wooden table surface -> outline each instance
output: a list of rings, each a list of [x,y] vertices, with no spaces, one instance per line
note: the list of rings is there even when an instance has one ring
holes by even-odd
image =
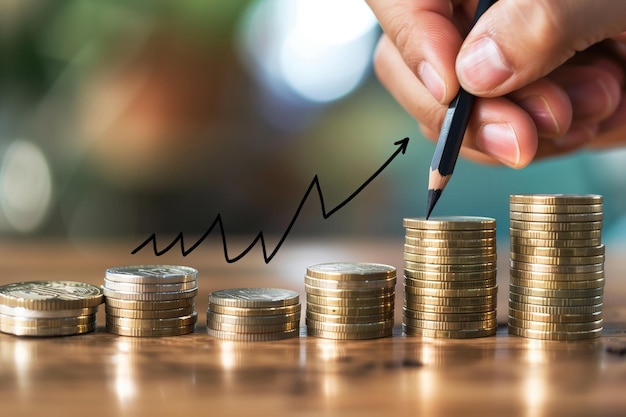
[[[304,326],[300,338],[274,342],[242,343],[217,340],[206,334],[205,317],[208,292],[218,289],[253,286],[290,288],[304,294],[303,276],[307,266],[320,262],[343,261],[383,262],[398,267],[401,276],[403,239],[302,241],[290,238],[269,266],[264,264],[260,251],[256,249],[238,263],[227,264],[222,257],[221,248],[208,242],[185,258],[173,251],[157,259],[147,249],[136,255],[129,254],[136,242],[96,244],[48,241],[0,242],[0,284],[25,280],[54,279],[78,280],[101,285],[106,267],[135,264],[175,264],[192,266],[199,270],[199,295],[195,300],[200,319],[195,334],[176,337],[154,338],[119,337],[104,332],[104,311],[99,311],[97,333],[59,338],[22,338],[0,333],[0,416],[134,415],[159,416],[206,415],[227,416],[315,416],[319,415],[364,416],[400,415],[405,416],[626,416],[626,246],[607,245],[604,334],[600,339],[578,342],[544,342],[507,335],[506,327],[508,282],[506,246],[499,253],[499,328],[497,336],[470,340],[423,339],[402,336],[398,325],[392,338],[363,341],[333,341],[305,336]],[[397,286],[396,323],[401,323],[401,285]]]

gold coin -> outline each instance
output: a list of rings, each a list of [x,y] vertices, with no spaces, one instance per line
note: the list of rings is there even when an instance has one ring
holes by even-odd
[[[392,320],[394,317],[394,312],[392,311],[385,313],[366,316],[354,316],[331,314],[325,314],[317,313],[307,310],[306,315],[306,320],[313,320],[323,322],[337,323],[348,324],[371,323]]]
[[[166,265],[134,265],[127,266],[108,268],[105,273],[105,278],[110,281],[135,284],[166,284],[190,282],[197,282],[198,271],[196,269],[184,266]]]
[[[549,256],[527,255],[520,254],[515,252],[511,252],[510,257],[511,261],[525,262],[525,263],[549,265],[594,265],[599,263],[603,263],[605,259],[605,255],[583,256]]]
[[[214,291],[209,294],[208,299],[210,304],[234,307],[248,308],[271,307],[279,307],[299,304],[299,294],[291,290],[275,288],[235,288],[229,289]]]
[[[484,337],[495,335],[497,330],[496,326],[485,329],[461,330],[443,330],[421,329],[403,325],[402,328],[404,333],[408,336],[416,336],[438,338],[460,339]]]
[[[472,321],[495,320],[497,319],[497,313],[495,310],[478,313],[435,313],[412,310],[403,307],[403,317],[422,320],[427,320],[445,322],[461,322]]]
[[[510,227],[515,229],[560,232],[588,231],[597,230],[602,230],[603,222],[599,221],[571,222],[543,222],[521,221],[510,219]]]
[[[473,264],[450,264],[434,263],[414,262],[416,261],[405,260],[404,264],[405,274],[407,270],[410,271],[419,271],[439,273],[456,273],[485,272],[495,269],[497,266],[497,262],[489,262]]]
[[[102,291],[106,299],[117,299],[133,301],[168,301],[186,298],[192,298],[196,296],[199,291],[196,289],[183,291],[169,292],[131,292],[113,291],[103,286]]]
[[[396,277],[396,268],[388,265],[375,263],[340,262],[334,263],[326,263],[309,266],[306,273],[309,277],[328,280],[346,280],[350,281],[369,280],[386,280]]]
[[[394,302],[383,303],[381,304],[364,307],[344,307],[321,305],[308,302],[306,306],[307,313],[310,312],[320,314],[348,316],[367,316],[384,314],[389,313],[393,313],[395,304]]]
[[[538,289],[565,290],[582,290],[603,288],[605,283],[605,278],[600,278],[593,280],[568,281],[545,280],[536,278],[528,279],[517,278],[516,276],[510,275],[510,283],[514,285]]]
[[[579,306],[587,306],[601,304],[603,301],[603,296],[596,296],[577,298],[553,298],[523,295],[514,293],[509,293],[509,300],[515,302],[546,306],[568,307]]]
[[[105,278],[104,283],[104,287],[111,291],[132,292],[146,292],[150,293],[173,292],[193,290],[198,288],[197,281],[191,281],[179,283],[165,284],[142,284],[130,283],[111,281]]]
[[[447,257],[464,256],[491,255],[496,253],[496,246],[486,247],[468,247],[470,248],[462,247],[455,247],[447,248],[435,247],[419,246],[404,244],[404,252],[415,254],[434,256],[442,256]]]
[[[445,282],[477,281],[482,280],[496,279],[497,275],[497,271],[495,267],[487,270],[474,272],[438,272],[420,271],[408,269],[404,269],[404,274],[405,278],[418,279],[426,281]]]
[[[488,304],[496,302],[496,296],[492,295],[484,296],[452,297],[420,296],[412,296],[411,294],[405,293],[405,299],[407,303],[417,303],[417,302],[429,305],[444,306],[475,306]]]
[[[573,272],[569,273],[565,272],[564,273],[554,272],[540,272],[516,269],[517,268],[510,268],[510,277],[521,279],[533,279],[545,281],[564,281],[568,282],[581,281],[591,281],[603,278],[605,274],[603,268],[597,271],[587,272]]]
[[[445,216],[441,217],[431,217],[427,220],[425,217],[403,218],[403,226],[406,228],[428,230],[453,230],[457,231],[462,230],[484,230],[495,229],[496,225],[496,220],[492,218],[472,216]]]
[[[142,337],[161,337],[178,336],[193,333],[195,328],[195,324],[179,327],[148,328],[126,327],[117,326],[107,323],[106,328],[107,332],[121,336]]]
[[[509,308],[509,315],[518,319],[521,319],[539,322],[560,323],[576,323],[591,322],[599,320],[603,318],[603,312],[601,311],[593,313],[581,314],[556,314],[536,313],[517,310]]]
[[[540,247],[534,246],[522,246],[511,244],[510,247],[510,251],[519,254],[536,256],[559,257],[587,257],[591,256],[604,255],[605,251],[605,246],[603,245],[583,247],[569,248]]]
[[[405,300],[402,306],[409,310],[434,313],[454,314],[482,313],[496,310],[497,305],[495,301],[487,304],[479,305],[452,306],[428,304],[420,302],[410,302]]]
[[[448,321],[433,321],[429,320],[413,319],[405,316],[403,320],[403,324],[408,327],[418,329],[447,330],[449,331],[454,330],[479,330],[489,328],[497,327],[497,322],[495,319],[489,320],[452,322]]]
[[[127,309],[123,309],[106,306],[105,310],[107,315],[115,317],[122,317],[136,319],[158,319],[171,318],[185,316],[192,314],[194,311],[194,305],[191,306],[165,310],[147,310]]]
[[[536,339],[560,341],[567,341],[586,340],[600,337],[602,332],[602,328],[595,329],[590,331],[572,332],[560,332],[544,331],[520,328],[515,326],[508,325],[509,334]]]
[[[81,334],[93,332],[95,331],[97,326],[95,322],[89,324],[63,327],[40,328],[34,327],[11,326],[0,321],[0,332],[20,336],[42,337],[65,336]]]
[[[348,290],[384,289],[395,288],[397,280],[396,277],[384,280],[372,280],[350,281],[346,281],[326,280],[305,276],[305,284],[309,286],[323,289]]]
[[[405,277],[404,282],[405,286],[430,289],[441,290],[453,289],[457,290],[470,289],[493,287],[497,285],[497,280],[496,278],[473,281],[447,281],[425,280],[407,277]]]
[[[510,260],[510,268],[525,271],[529,271],[543,273],[552,273],[565,274],[584,273],[604,271],[604,262],[594,264],[580,265],[557,265],[547,264],[531,263],[513,260]]]
[[[376,322],[351,324],[341,323],[326,322],[314,320],[307,318],[305,321],[307,328],[317,329],[318,330],[345,333],[357,333],[361,332],[366,333],[381,331],[393,328],[394,320],[392,319]]]
[[[394,293],[376,297],[359,298],[357,297],[328,297],[311,294],[306,294],[307,303],[311,303],[321,305],[343,307],[357,307],[376,306],[389,303],[395,301],[395,293]]]
[[[21,307],[10,307],[0,304],[0,314],[11,316],[15,316],[27,318],[43,318],[47,319],[62,318],[71,318],[79,316],[92,315],[96,314],[98,311],[98,306],[85,308],[65,310],[32,310]]]
[[[297,304],[288,306],[274,307],[258,307],[254,308],[240,307],[234,307],[209,304],[209,310],[215,313],[229,315],[250,317],[259,316],[265,316],[291,314],[297,313],[301,311],[301,304]]]
[[[601,238],[587,239],[540,239],[526,238],[510,236],[510,245],[521,246],[548,247],[551,248],[569,248],[592,247],[601,245]]]
[[[185,316],[171,318],[157,319],[141,319],[121,317],[106,316],[106,324],[117,327],[128,328],[152,329],[165,328],[182,327],[186,326],[193,325],[197,322],[197,312],[193,312],[192,314]]]
[[[300,320],[300,312],[288,314],[263,316],[241,316],[216,313],[207,308],[206,317],[207,322],[216,322],[225,323],[242,326],[250,326],[269,325],[289,323],[294,323],[298,324]]]
[[[498,286],[477,288],[453,289],[438,289],[414,287],[404,285],[405,294],[420,296],[441,297],[462,298],[469,297],[492,296],[497,295]]]
[[[566,213],[595,213],[603,211],[603,204],[574,204],[576,205],[568,204],[538,204],[510,203],[510,211],[532,213],[551,213],[555,214]]]
[[[496,238],[462,239],[442,239],[420,238],[405,236],[405,244],[415,246],[434,248],[487,248],[496,247]]]
[[[512,220],[528,222],[543,222],[552,223],[557,222],[561,223],[580,222],[591,222],[602,221],[604,218],[603,212],[587,213],[529,213],[511,211],[508,217]]]
[[[578,240],[601,239],[602,233],[601,229],[595,230],[569,231],[532,230],[522,229],[511,227],[509,230],[510,238],[517,237],[528,239],[539,239],[556,241],[565,240],[563,241]]]
[[[428,230],[407,228],[404,235],[408,238],[433,239],[451,241],[464,241],[480,239],[496,239],[496,234],[495,229],[475,230],[458,231],[450,230]]]
[[[105,302],[107,307],[132,310],[167,310],[194,306],[194,298],[189,298],[165,301],[146,301],[126,300],[122,300],[111,298],[105,299]]]
[[[510,195],[509,199],[510,203],[526,204],[559,205],[574,205],[579,204],[584,205],[603,204],[603,199],[601,195],[591,194],[517,194],[515,195]]]
[[[254,342],[273,341],[282,340],[299,337],[299,329],[297,328],[285,331],[281,331],[269,333],[242,333],[223,331],[207,328],[207,333],[211,336],[223,340],[243,342]]]
[[[432,264],[455,265],[473,265],[478,264],[493,263],[497,261],[497,254],[477,255],[440,256],[434,256],[417,254],[404,252],[403,260],[410,261],[419,263]]]
[[[239,333],[249,333],[253,334],[266,333],[273,333],[287,331],[297,329],[299,328],[299,322],[289,322],[273,324],[256,325],[240,324],[235,324],[218,321],[213,321],[208,318],[206,323],[207,328],[226,332]]]
[[[42,329],[64,327],[83,326],[95,323],[96,321],[96,315],[94,314],[74,317],[60,318],[35,318],[15,316],[0,314],[0,322],[7,326],[31,328],[32,327]]]
[[[583,289],[574,290],[568,289],[546,289],[540,288],[519,286],[514,284],[509,284],[509,291],[512,293],[537,297],[552,298],[581,298],[602,296],[604,292],[604,287],[597,288]]]
[[[99,305],[103,302],[103,295],[101,289],[88,283],[69,281],[30,281],[13,283],[0,286],[0,304],[9,307],[20,307],[31,310],[65,310],[95,307]]]
[[[319,288],[308,285],[305,284],[305,290],[307,294],[329,297],[352,298],[350,297],[361,298],[367,298],[391,295],[395,294],[395,288],[360,289],[335,289]]]
[[[603,303],[593,305],[575,306],[563,307],[544,305],[530,304],[522,302],[516,302],[509,299],[509,308],[516,310],[534,313],[538,313],[555,315],[568,314],[586,314],[602,312],[603,308]]]
[[[329,331],[307,327],[307,335],[313,337],[318,337],[327,339],[340,340],[360,340],[382,338],[391,336],[393,329],[391,328],[378,331],[368,332],[341,332]]]

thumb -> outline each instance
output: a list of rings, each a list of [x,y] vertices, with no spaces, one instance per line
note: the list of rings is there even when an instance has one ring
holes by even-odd
[[[626,1],[602,0],[562,0],[558,1],[516,0],[500,0],[487,10],[466,38],[458,55],[456,63],[457,75],[462,86],[468,91],[476,95],[490,97],[504,95],[540,78],[551,72],[575,54],[602,40],[615,36],[626,30]]]

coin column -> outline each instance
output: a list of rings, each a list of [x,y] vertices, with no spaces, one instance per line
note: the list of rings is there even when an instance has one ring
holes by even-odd
[[[118,335],[144,337],[171,336],[187,334],[193,332],[197,321],[197,313],[194,307],[194,299],[198,291],[197,270],[183,266],[153,265],[141,265],[110,268],[106,270],[103,288],[106,307],[106,328],[108,332]]]
[[[603,218],[602,197],[598,195],[510,195],[510,237],[511,245],[509,311],[509,333],[530,338],[567,341],[589,339],[599,337],[603,326],[604,254],[605,248],[601,241],[601,234]]]
[[[392,335],[394,319],[396,268],[388,265],[373,263],[360,263],[341,262],[319,264],[308,267],[305,278],[305,288],[307,296],[306,324],[308,335],[330,339],[354,340],[387,337]]]
[[[405,218],[403,222],[406,232],[404,251],[404,285],[403,330],[406,335],[451,338],[469,338],[495,335],[497,328],[496,308],[497,302],[495,219],[482,217],[440,217],[427,220],[423,218]]]

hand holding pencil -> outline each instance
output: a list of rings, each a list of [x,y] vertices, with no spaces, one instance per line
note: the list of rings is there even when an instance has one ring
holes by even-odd
[[[535,159],[568,153],[584,147],[599,148],[626,144],[626,101],[624,97],[626,58],[626,2],[603,0],[540,2],[533,0],[500,0],[484,14],[470,33],[469,28],[478,1],[368,0],[385,33],[381,38],[375,58],[375,67],[379,79],[392,94],[418,121],[425,136],[434,141],[438,138],[448,107],[461,87],[477,97],[460,154],[480,163],[502,164],[516,168],[524,167]]]

